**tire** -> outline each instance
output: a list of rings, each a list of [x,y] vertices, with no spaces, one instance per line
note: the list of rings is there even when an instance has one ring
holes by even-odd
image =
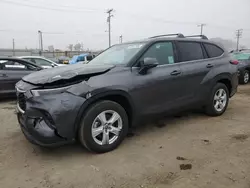
[[[247,84],[248,83],[250,78],[250,74],[248,70],[245,70],[242,75],[241,77],[240,75],[239,83],[242,84]]]
[[[219,116],[223,114],[226,110],[229,102],[229,93],[228,89],[225,84],[221,83],[217,83],[213,88],[211,94],[209,98],[208,103],[205,108],[205,111],[207,115],[212,116]],[[225,93],[225,99],[223,101],[222,99],[222,97],[218,97],[220,91]],[[219,102],[217,101],[216,103],[215,96],[217,96],[216,99],[219,98],[221,99],[217,99],[221,102]],[[222,105],[218,105],[216,109],[215,105],[219,103],[220,104]],[[217,108],[221,107],[221,109],[220,110]]]
[[[128,119],[126,112],[122,106],[115,102],[106,100],[104,101],[100,101],[96,103],[89,107],[87,111],[83,115],[78,132],[78,138],[80,142],[84,147],[93,152],[99,153],[103,153],[108,152],[117,148],[121,143],[127,135],[129,126]],[[112,125],[108,121],[112,122],[110,117],[117,117],[113,119],[118,119],[119,115],[119,120],[114,121]],[[95,130],[96,130],[97,137],[93,135],[95,134],[91,132]],[[104,138],[104,134],[109,136],[105,139]],[[105,118],[107,123],[102,123]],[[116,132],[117,134],[112,133]]]

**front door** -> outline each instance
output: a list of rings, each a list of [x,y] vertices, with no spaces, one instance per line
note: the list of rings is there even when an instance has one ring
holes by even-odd
[[[137,87],[133,93],[137,110],[140,115],[154,114],[158,114],[169,110],[177,108],[181,106],[181,100],[180,102],[182,86],[179,85],[179,79],[181,76],[181,71],[179,65],[175,63],[176,59],[172,42],[165,41],[167,42],[158,42],[152,45],[144,54],[140,59],[141,62],[146,58],[155,58],[159,64],[157,67],[148,70],[147,74],[143,75],[138,74],[138,69],[134,69],[133,72],[138,75],[134,77],[134,82]]]

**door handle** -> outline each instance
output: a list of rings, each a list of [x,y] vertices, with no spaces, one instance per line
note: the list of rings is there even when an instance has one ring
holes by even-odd
[[[172,72],[171,71],[171,75],[173,75],[173,76],[181,74],[181,71],[175,70]]]
[[[5,74],[1,74],[0,77],[7,77],[7,75]]]
[[[207,64],[206,68],[207,67],[208,68],[212,68],[214,66],[211,64]]]

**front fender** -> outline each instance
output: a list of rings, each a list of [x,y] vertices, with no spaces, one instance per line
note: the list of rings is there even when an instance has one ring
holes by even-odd
[[[134,104],[131,97],[126,90],[119,88],[113,89],[115,88],[104,88],[96,90],[90,91],[89,91],[86,97],[86,100],[82,105],[77,116],[75,126],[75,131],[77,131],[83,115],[86,110],[87,110],[89,106],[100,100],[111,97],[112,96],[121,96],[125,98],[128,102],[132,110],[131,115],[134,116],[136,112],[135,111]]]

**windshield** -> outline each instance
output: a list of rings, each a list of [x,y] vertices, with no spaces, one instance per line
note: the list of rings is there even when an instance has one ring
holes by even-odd
[[[233,54],[234,58],[236,58],[238,60],[250,60],[250,53],[235,53],[237,54]]]
[[[144,45],[146,43],[133,43],[129,44],[122,44],[113,46],[102,53],[89,62],[89,64],[116,64],[114,65],[121,64],[128,64],[128,63],[134,56]]]

